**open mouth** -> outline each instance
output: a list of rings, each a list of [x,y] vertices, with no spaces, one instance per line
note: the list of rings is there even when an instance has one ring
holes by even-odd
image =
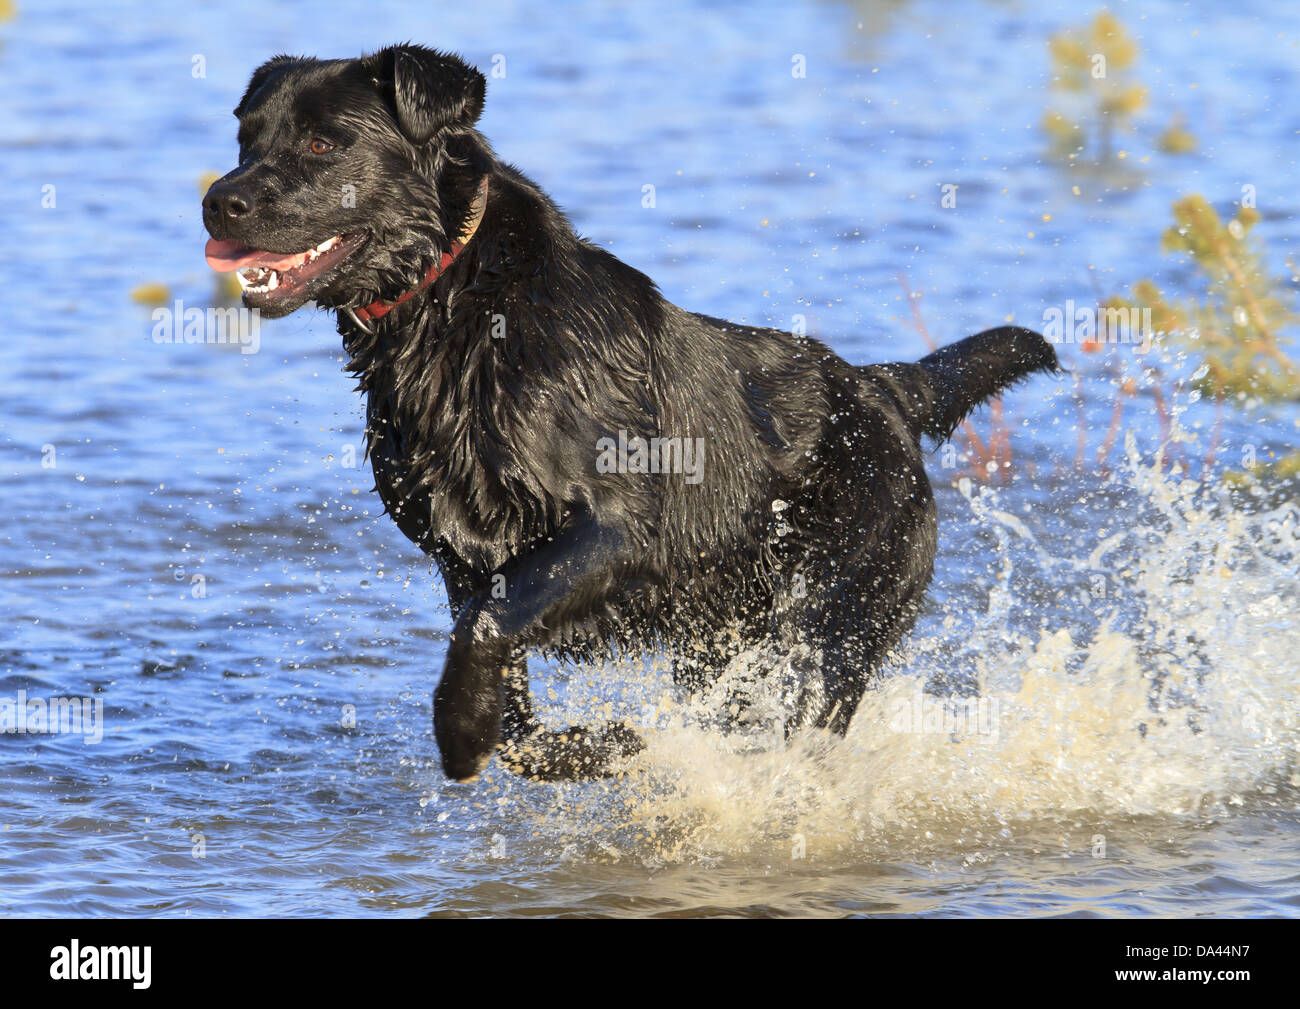
[[[207,263],[216,272],[235,272],[245,298],[249,303],[266,304],[309,294],[311,289],[323,286],[317,283],[361,247],[368,238],[366,232],[333,236],[313,248],[298,253],[284,254],[254,249],[232,240],[209,239],[205,249]]]

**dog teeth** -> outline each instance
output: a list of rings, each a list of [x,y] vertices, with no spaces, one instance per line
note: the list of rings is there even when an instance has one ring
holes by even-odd
[[[308,261],[312,261],[322,254],[328,251],[341,241],[341,236],[336,235],[327,240],[308,252]]]
[[[249,267],[237,271],[236,276],[243,292],[264,293],[278,287],[280,278],[278,271],[254,267]]]
[[[258,267],[247,267],[237,271],[236,275],[243,292],[252,293],[265,293],[276,290],[279,286],[282,278],[280,271]],[[307,252],[305,262],[311,262],[337,245],[342,239],[342,235],[335,235]]]

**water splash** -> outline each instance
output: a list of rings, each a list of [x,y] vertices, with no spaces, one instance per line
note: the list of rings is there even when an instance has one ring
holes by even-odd
[[[708,716],[745,680],[755,656],[743,657],[699,708],[679,706],[657,667],[586,679],[572,697],[617,688],[620,700],[563,700],[547,719],[621,716],[644,726],[648,747],[632,774],[612,781],[547,789],[498,779],[512,806],[535,811],[534,835],[555,838],[569,853],[660,862],[704,861],[725,856],[850,852],[857,858],[895,840],[909,847],[980,843],[1067,821],[1096,824],[1143,816],[1212,817],[1244,803],[1295,806],[1300,777],[1300,691],[1296,690],[1300,509],[1294,504],[1249,507],[1243,498],[1143,463],[1130,442],[1125,468],[1100,487],[1078,491],[1069,537],[1051,529],[1051,509],[1022,519],[1005,509],[1006,492],[962,486],[971,525],[996,544],[984,607],[925,618],[881,682],[864,697],[846,739],[811,732],[787,746],[779,738],[780,683],[756,694],[752,729],[726,735],[709,726]]]

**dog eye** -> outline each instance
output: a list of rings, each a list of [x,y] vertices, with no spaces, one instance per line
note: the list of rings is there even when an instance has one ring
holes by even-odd
[[[308,145],[311,153],[318,155],[326,154],[334,149],[333,144],[321,138],[313,138]]]

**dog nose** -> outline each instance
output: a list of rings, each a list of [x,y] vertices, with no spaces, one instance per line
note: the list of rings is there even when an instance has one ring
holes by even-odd
[[[211,187],[205,196],[202,204],[205,216],[237,219],[250,213],[253,208],[251,197],[241,189],[218,182]]]

